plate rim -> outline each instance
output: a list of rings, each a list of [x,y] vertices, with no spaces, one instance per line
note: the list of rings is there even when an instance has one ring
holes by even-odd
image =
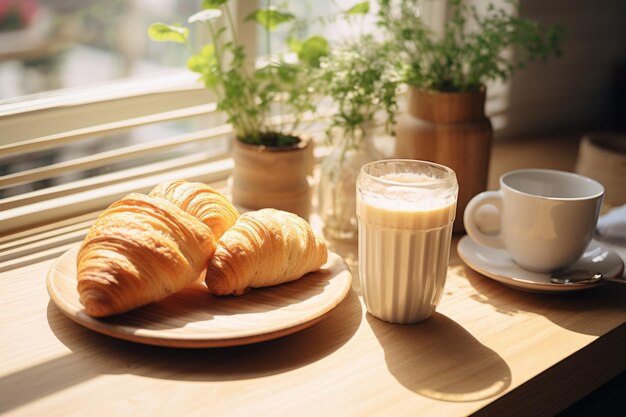
[[[468,234],[459,239],[457,246],[457,253],[459,257],[469,268],[487,277],[512,288],[533,291],[556,293],[574,291],[588,289],[608,284],[601,281],[593,283],[574,283],[566,285],[549,283],[550,282],[539,282],[521,278],[507,276],[486,269],[482,266],[468,260],[466,254],[461,248],[464,241],[468,241],[480,247]],[[590,245],[595,244],[615,253],[619,257],[611,248],[605,246],[593,239]],[[623,273],[624,263],[622,260],[622,271]],[[533,272],[534,273],[543,275],[543,273]]]
[[[55,278],[55,271],[63,260],[76,254],[80,245],[71,248],[55,259],[46,276],[46,288],[51,301],[59,311],[76,323],[93,331],[107,336],[132,342],[156,346],[188,348],[208,348],[238,346],[266,341],[282,337],[305,329],[321,321],[335,309],[347,296],[350,291],[353,278],[351,272],[344,259],[334,251],[328,250],[328,260],[326,265],[333,260],[339,264],[337,275],[345,275],[343,284],[330,300],[315,311],[313,317],[295,319],[282,326],[277,326],[275,330],[265,331],[258,329],[242,335],[219,336],[213,335],[208,337],[199,333],[169,333],[163,336],[159,336],[160,330],[147,329],[139,327],[112,324],[97,318],[89,316],[83,309],[76,310],[64,302],[61,292],[58,288],[59,284]],[[288,282],[280,285],[288,285],[292,282]]]

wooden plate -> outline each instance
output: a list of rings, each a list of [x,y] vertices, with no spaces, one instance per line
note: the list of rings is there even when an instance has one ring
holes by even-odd
[[[186,289],[163,300],[117,316],[100,319],[87,315],[79,301],[76,277],[77,247],[68,251],[55,261],[47,276],[47,290],[53,302],[67,316],[78,323],[97,332],[114,337],[140,343],[171,347],[199,348],[232,346],[260,342],[284,336],[306,328],[318,322],[345,298],[350,288],[352,277],[348,267],[340,256],[330,251],[328,261],[319,271],[308,274],[302,278],[282,285],[251,290],[240,296],[213,296],[208,294],[205,287],[199,282]]]

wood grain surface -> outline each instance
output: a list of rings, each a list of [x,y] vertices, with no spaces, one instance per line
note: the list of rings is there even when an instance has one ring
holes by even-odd
[[[468,269],[456,256],[454,243],[444,296],[433,318],[415,325],[391,325],[366,314],[356,281],[345,299],[320,322],[304,330],[277,339],[241,346],[205,349],[179,349],[138,344],[98,334],[68,319],[51,301],[45,288],[45,276],[56,260],[43,261],[0,274],[0,335],[0,416],[118,416],[207,416],[303,416],[318,415],[347,416],[371,416],[552,415],[626,368],[623,350],[626,340],[626,288],[608,285],[582,292],[551,294],[534,294],[511,289]]]
[[[47,275],[46,286],[52,300],[63,313],[76,322],[90,329],[106,335],[139,343],[162,346],[196,348],[233,346],[264,341],[290,334],[315,324],[344,299],[351,286],[352,277],[349,269],[340,256],[331,252],[327,263],[318,271],[310,273],[299,279],[282,285],[251,290],[240,296],[213,296],[208,293],[205,285],[199,282],[163,300],[117,316],[99,319],[87,315],[79,300],[76,275],[76,258],[78,247],[74,247],[56,260]]]
[[[96,333],[66,317],[51,301],[45,286],[46,275],[60,254],[52,258],[41,257],[24,262],[16,258],[12,266],[0,271],[0,416],[153,416],[338,416],[548,416],[556,414],[626,369],[626,287],[607,285],[584,291],[540,295],[512,289],[468,269],[456,254],[457,237],[453,242],[445,292],[433,318],[415,325],[391,325],[366,314],[356,277],[346,298],[321,321],[301,331],[276,339],[247,345],[205,349],[180,349],[138,344]],[[573,141],[532,141],[525,144],[505,144],[494,148],[491,185],[502,171],[522,167],[552,167],[563,169],[574,166],[577,142]],[[355,272],[354,245],[333,244],[333,250],[341,255]],[[8,245],[16,240],[10,237],[0,242]]]

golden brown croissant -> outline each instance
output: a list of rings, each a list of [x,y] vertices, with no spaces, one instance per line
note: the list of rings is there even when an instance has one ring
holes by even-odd
[[[156,186],[149,194],[149,196],[165,198],[195,217],[211,228],[216,239],[219,239],[235,222],[239,215],[237,209],[221,194],[211,187],[202,183],[194,182],[189,182],[182,180],[176,180],[163,183]]]
[[[139,194],[131,194],[113,204],[100,215],[88,232],[78,253],[77,266],[78,290],[81,302],[90,316],[100,317],[121,313],[164,298],[186,287],[201,276],[216,248],[216,243],[210,228],[192,216],[168,201]]]
[[[246,289],[275,285],[297,279],[309,272],[317,270],[327,261],[327,249],[324,241],[314,234],[309,224],[303,219],[294,214],[274,209],[264,209],[242,214],[233,227],[226,232],[218,242],[216,252],[208,267],[205,281],[210,293],[219,295],[240,294]]]

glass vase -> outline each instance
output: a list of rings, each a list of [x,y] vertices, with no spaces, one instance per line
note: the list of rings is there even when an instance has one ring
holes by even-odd
[[[372,131],[366,130],[364,134],[348,135],[350,134],[338,135],[334,138],[333,150],[322,164],[318,189],[318,213],[323,223],[324,236],[331,239],[342,240],[357,240],[356,193],[356,180],[362,166],[368,163],[383,158],[374,146]]]

